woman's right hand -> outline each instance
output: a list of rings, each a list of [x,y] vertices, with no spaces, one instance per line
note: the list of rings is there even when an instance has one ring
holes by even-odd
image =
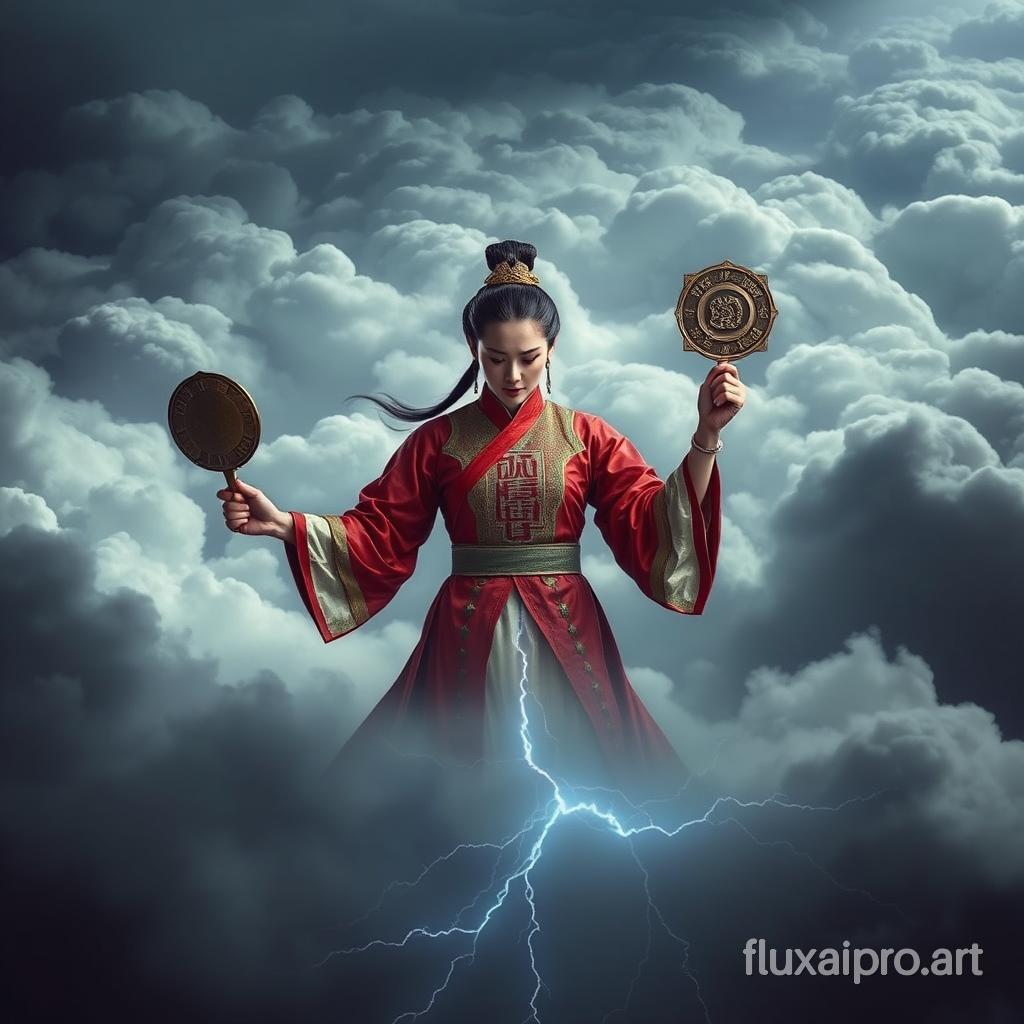
[[[222,499],[225,524],[230,531],[251,536],[270,536],[281,538],[286,527],[285,520],[290,524],[290,515],[278,509],[271,500],[258,489],[237,478],[234,490],[227,487],[217,492],[217,497]]]

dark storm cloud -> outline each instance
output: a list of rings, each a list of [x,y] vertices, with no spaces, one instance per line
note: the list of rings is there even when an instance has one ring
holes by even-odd
[[[275,3],[234,0],[218,5],[218,19],[193,32],[205,8],[195,0],[167,9],[112,0],[92,9],[64,0],[23,6],[9,16],[0,62],[0,86],[21,100],[5,109],[0,127],[20,142],[5,152],[5,173],[59,159],[72,151],[73,137],[51,131],[61,113],[84,97],[105,98],[148,89],[177,88],[235,123],[247,121],[268,99],[285,94],[299,95],[318,109],[332,112],[391,95],[403,107],[412,95],[444,98],[458,105],[505,97],[528,108],[549,103],[562,81],[601,82],[613,92],[640,82],[684,82],[709,92],[746,117],[748,138],[754,144],[811,150],[829,124],[832,102],[848,88],[846,47],[863,43],[855,74],[876,76],[879,58],[899,72],[928,58],[914,39],[882,56],[867,37],[895,14],[883,4],[859,4],[855,17],[835,2],[703,4],[646,0],[625,10],[616,4],[546,5],[453,2],[426,5],[397,0],[371,6],[303,0],[285,10]],[[986,34],[1007,38],[999,19],[966,20],[964,9],[947,10],[940,42],[954,29],[953,52]],[[903,13],[925,15],[934,5],[904,3]],[[1016,25],[1012,11],[1000,20]]]
[[[233,687],[218,686],[213,660],[197,660],[164,631],[152,601],[126,588],[108,597],[97,593],[93,557],[73,535],[19,527],[0,539],[4,687],[0,691],[0,824],[5,878],[18,880],[5,899],[6,944],[7,1004],[15,1019],[52,1020],[101,998],[113,1020],[137,1013],[153,1020],[214,1019],[237,1013],[251,1020],[284,1020],[299,1013],[354,1007],[351,977],[314,968],[346,933],[342,925],[368,908],[392,878],[415,876],[422,864],[448,849],[443,837],[462,789],[477,773],[458,772],[449,788],[428,763],[414,763],[415,782],[380,771],[352,793],[321,775],[351,723],[351,707],[334,678],[298,697],[267,671]],[[479,864],[469,864],[466,885],[485,879]]]
[[[830,70],[813,46],[825,29],[810,12],[832,4],[738,3],[711,11],[704,3],[646,1],[624,9],[617,4],[564,5],[449,2],[425,5],[403,0],[368,5],[301,0],[286,10],[266,0],[232,0],[219,4],[216,20],[202,18],[206,8],[195,0],[187,0],[171,9],[112,0],[87,8],[68,0],[53,0],[8,12],[0,61],[0,89],[22,100],[6,107],[0,129],[22,143],[6,150],[5,170],[34,165],[58,155],[50,128],[58,114],[84,96],[107,97],[135,90],[173,87],[211,105],[229,119],[246,119],[271,96],[294,92],[324,110],[346,109],[363,95],[395,88],[462,101],[531,91],[540,73],[559,79],[601,80],[614,89],[641,79],[678,81],[683,71],[755,103],[770,89],[769,102],[779,95],[814,98],[815,93],[828,93]],[[637,46],[609,51],[606,41],[626,34],[637,38]],[[712,22],[707,42],[702,42],[701,24]],[[771,72],[762,65],[768,52]]]
[[[438,871],[426,892],[398,889],[364,925],[349,924],[376,902],[388,879],[413,877],[445,848],[445,827],[458,820],[464,840],[498,838],[466,817],[466,787],[478,774],[447,779],[423,761],[399,785],[378,772],[350,792],[326,788],[319,774],[334,742],[338,699],[323,692],[296,699],[269,673],[231,689],[215,684],[213,666],[158,638],[159,624],[151,602],[127,591],[106,598],[96,595],[91,559],[72,536],[19,528],[1,539],[4,641],[2,832],[4,873],[18,882],[7,903],[9,1003],[19,1018],[53,1019],[100,998],[110,1014],[160,1020],[238,1016],[257,1021],[384,1017],[425,1004],[447,964],[421,939],[412,946],[324,960],[332,949],[403,935],[414,924],[447,920],[488,882],[487,858],[457,859],[458,873]],[[1003,974],[1006,958],[994,934],[993,904],[1006,900],[1005,877],[991,877],[990,855],[909,802],[947,772],[910,747],[892,749],[902,765],[879,759],[880,730],[894,728],[880,716],[873,732],[856,733],[817,769],[795,749],[786,785],[795,798],[841,800],[889,786],[886,799],[827,814],[749,812],[733,806],[675,840],[648,837],[635,844],[666,924],[689,941],[702,998],[716,1020],[746,1019],[759,996],[736,983],[741,945],[749,935],[772,934],[780,945],[851,939],[874,944],[983,943],[986,969]],[[543,935],[537,954],[548,984],[545,1005],[553,1020],[624,1005],[635,964],[644,958],[647,911],[639,868],[622,841],[569,824],[550,843],[549,864],[534,877]],[[493,1020],[520,1019],[530,988],[525,961],[482,945],[478,963],[461,972],[438,1012],[459,1015],[490,1001]],[[679,946],[653,947],[629,1007],[644,1020],[660,1020],[664,984],[678,975]],[[831,1019],[854,1020],[870,1005],[900,1005],[909,995],[891,982],[857,994]],[[991,996],[979,986],[949,984],[942,989],[949,1005],[977,1020]],[[947,879],[941,923],[932,921],[933,898],[913,858],[926,853],[932,871]],[[509,939],[528,922],[515,895],[489,934]],[[580,908],[589,906],[588,969],[578,971]],[[701,1005],[675,982],[672,1012]],[[790,1014],[807,995],[796,987],[777,995]],[[763,687],[752,723],[770,718],[771,692]],[[920,681],[901,688],[912,704],[927,697]],[[41,986],[40,964],[62,984]],[[553,880],[570,863],[576,866],[557,886]],[[788,728],[814,721],[806,712]],[[600,978],[591,966],[607,957]]]
[[[20,942],[7,954],[16,1016],[48,1019],[74,1002],[104,992],[111,1007],[122,1014],[156,998],[169,1000],[158,1019],[168,1019],[184,1005],[231,999],[236,982],[223,983],[224,974],[241,973],[253,989],[274,990],[260,981],[268,937],[255,934],[278,885],[292,892],[279,906],[294,906],[302,874],[316,865],[319,823],[302,796],[301,782],[311,775],[330,744],[330,720],[301,707],[270,674],[232,691],[215,685],[213,664],[195,659],[164,635],[151,601],[126,590],[107,598],[96,593],[92,558],[73,537],[19,528],[0,540],[3,565],[4,673],[2,729],[4,865],[21,883],[8,901],[8,923]],[[49,976],[64,975],[63,992],[41,989],[38,965],[46,962]],[[105,949],[101,961],[93,958],[94,943]]]
[[[740,679],[759,662],[788,669],[838,648],[849,630],[878,626],[887,652],[903,643],[933,666],[937,693],[945,702],[973,701],[994,712],[1007,735],[1024,735],[1024,717],[1016,682],[1019,676],[1013,631],[990,628],[1019,603],[1020,545],[994,541],[982,523],[1020,523],[1024,514],[1024,481],[1019,470],[1003,468],[976,432],[963,420],[946,417],[924,405],[908,406],[867,397],[857,404],[860,416],[844,432],[844,452],[835,462],[810,461],[793,494],[781,503],[774,514],[775,551],[765,573],[773,598],[733,624],[745,640],[726,656]]]

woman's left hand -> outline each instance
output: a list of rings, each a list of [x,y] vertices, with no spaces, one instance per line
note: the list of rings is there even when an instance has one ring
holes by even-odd
[[[717,434],[741,409],[745,400],[745,385],[740,381],[737,366],[726,360],[720,360],[710,371],[699,389],[698,398],[699,428],[703,433]]]

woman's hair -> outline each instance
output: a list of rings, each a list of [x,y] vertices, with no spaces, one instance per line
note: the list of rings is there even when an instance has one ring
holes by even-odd
[[[537,323],[550,346],[560,330],[559,316],[554,302],[540,286],[528,284],[509,283],[482,286],[465,306],[462,317],[464,333],[468,339],[479,340],[488,323],[518,320],[531,320]],[[364,398],[375,403],[395,418],[407,422],[419,422],[435,417],[456,403],[468,391],[478,372],[478,364],[475,358],[450,393],[437,404],[427,407],[410,406],[384,393],[384,398],[363,394],[350,395],[346,400]],[[530,243],[506,240],[486,246],[485,256],[489,269],[493,272],[502,261],[513,265],[518,259],[532,271],[537,254],[536,248]]]

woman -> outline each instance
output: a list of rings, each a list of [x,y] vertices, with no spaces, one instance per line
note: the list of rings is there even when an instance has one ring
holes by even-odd
[[[336,759],[371,737],[395,737],[397,728],[420,724],[434,753],[490,761],[523,756],[522,710],[526,710],[534,763],[568,780],[619,786],[640,774],[681,769],[675,752],[630,685],[604,612],[579,566],[579,542],[587,503],[596,506],[595,522],[620,566],[654,602],[682,614],[701,615],[714,577],[720,529],[719,433],[744,404],[744,388],[735,365],[723,361],[712,367],[698,393],[698,426],[681,465],[663,482],[625,437],[600,418],[546,400],[559,321],[556,308],[532,272],[537,250],[526,242],[506,241],[486,247],[490,275],[463,312],[463,329],[474,361],[450,395],[425,410],[364,395],[399,419],[422,423],[393,454],[380,477],[362,490],[356,507],[339,515],[281,511],[259,490],[239,480],[236,493],[220,490],[227,527],[235,532],[283,538],[294,581],[325,643],[343,637],[381,611],[411,574],[440,508],[453,544],[453,574],[444,580],[427,614],[420,640],[398,678]],[[478,400],[447,413],[475,380],[482,365],[486,382]],[[529,697],[519,705],[523,682]]]

